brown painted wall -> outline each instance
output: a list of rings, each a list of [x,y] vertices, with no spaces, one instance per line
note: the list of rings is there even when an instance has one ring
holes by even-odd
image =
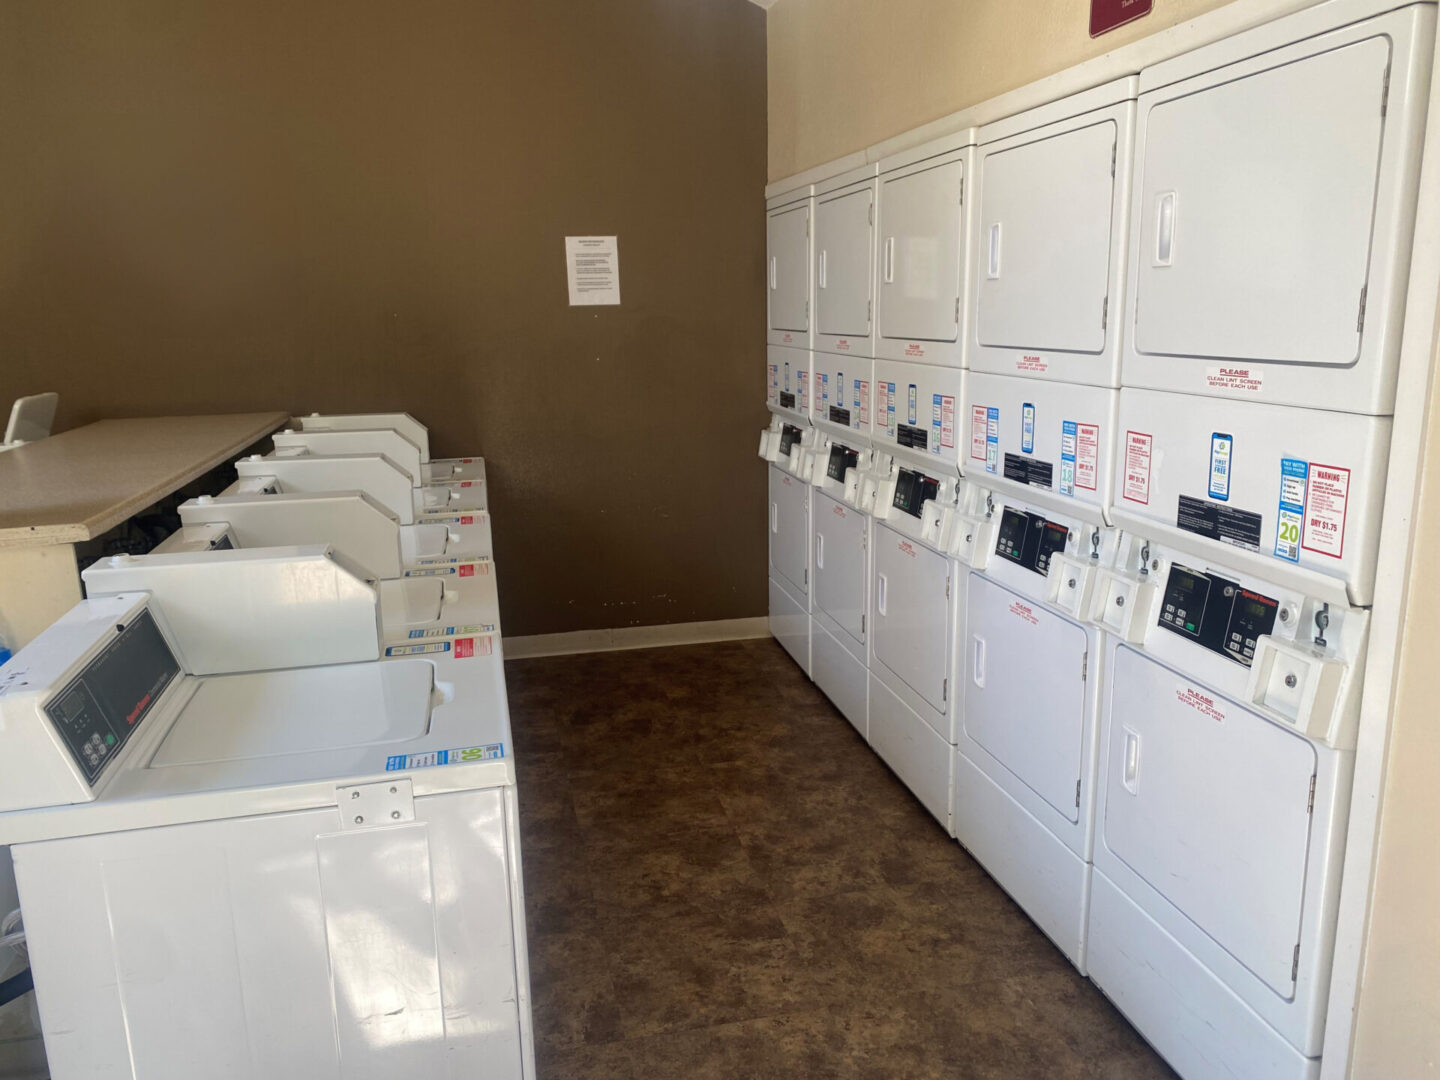
[[[217,411],[406,409],[429,424],[437,454],[478,451],[488,458],[506,633],[522,634],[759,615],[765,611],[764,472],[752,448],[766,417],[759,391],[763,336],[763,189],[766,173],[765,13],[742,0],[48,0],[0,4],[0,397],[59,389],[62,428],[109,416]],[[568,308],[562,237],[618,234],[623,306]]]

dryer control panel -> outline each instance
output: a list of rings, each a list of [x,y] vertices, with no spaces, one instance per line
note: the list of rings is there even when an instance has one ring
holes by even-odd
[[[1047,576],[1052,555],[1065,550],[1069,537],[1069,528],[1032,512],[1025,512],[1006,506],[1003,511],[996,542],[996,554],[1042,576]]]
[[[788,457],[793,446],[797,443],[802,441],[803,435],[801,430],[798,426],[787,423],[783,425],[781,431],[780,452],[781,456]]]
[[[858,453],[842,445],[836,444],[831,446],[827,467],[827,476],[832,479],[843,483],[848,471],[856,467],[858,462]]]
[[[1252,665],[1258,640],[1273,630],[1279,606],[1278,600],[1246,588],[1223,577],[1174,564],[1170,569],[1161,603],[1158,625],[1196,642],[1204,647],[1246,667]]]
[[[940,482],[917,471],[901,468],[898,472],[892,504],[894,508],[898,509],[918,519],[922,517],[924,502],[937,498]]]

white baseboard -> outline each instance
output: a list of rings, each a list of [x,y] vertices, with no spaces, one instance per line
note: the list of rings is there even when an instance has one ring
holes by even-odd
[[[624,650],[748,639],[769,636],[768,616],[629,627],[503,638],[503,652],[507,660],[592,652]]]

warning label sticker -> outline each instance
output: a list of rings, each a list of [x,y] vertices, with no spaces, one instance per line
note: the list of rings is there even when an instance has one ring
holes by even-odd
[[[1207,367],[1205,381],[1207,389],[1214,390],[1249,393],[1260,393],[1263,389],[1264,369],[1245,366],[1220,365]]]
[[[1043,357],[1036,355],[1022,355],[1016,360],[1016,371],[1031,373],[1043,373],[1048,371],[1048,362]]]
[[[1336,558],[1342,557],[1350,478],[1350,469],[1311,463],[1309,467],[1302,547],[1306,550]]]
[[[952,449],[955,445],[955,398],[950,395],[934,395],[937,409],[939,414],[940,440],[940,446]]]
[[[868,380],[855,380],[855,404],[859,414],[859,423],[863,425],[869,423],[869,402],[870,384]]]
[[[1122,494],[1126,500],[1149,505],[1150,479],[1153,444],[1153,435],[1132,431],[1126,432],[1125,447],[1125,474]]]
[[[971,436],[970,457],[975,460],[984,461],[986,457],[987,425],[987,413],[986,406],[972,406],[971,415]]]
[[[1100,430],[1098,424],[1076,423],[1075,475],[1075,487],[1092,491],[1097,490],[1098,474],[1098,454],[1100,442]]]

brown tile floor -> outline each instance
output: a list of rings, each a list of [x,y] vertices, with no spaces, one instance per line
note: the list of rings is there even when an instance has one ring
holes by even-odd
[[[1080,977],[989,877],[933,821],[778,646],[768,640],[516,661],[507,666],[520,784],[524,866],[540,1080],[834,1078],[1157,1078],[1174,1076],[1090,983]]]

